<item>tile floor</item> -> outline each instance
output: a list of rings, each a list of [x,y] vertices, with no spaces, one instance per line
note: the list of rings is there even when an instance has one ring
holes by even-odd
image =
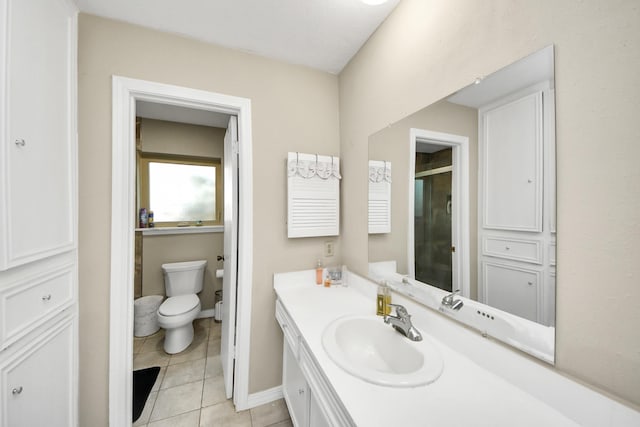
[[[160,329],[156,334],[142,338],[134,337],[134,370],[155,366],[161,367],[158,377],[147,401],[142,415],[132,426],[163,427],[208,427],[212,426],[265,427],[291,427],[292,423],[285,402],[281,400],[248,410],[236,412],[232,401],[225,398],[225,394],[220,356],[220,324],[210,319],[199,319],[194,322],[194,339],[191,345],[183,352],[173,355],[166,354],[163,350],[164,330]]]

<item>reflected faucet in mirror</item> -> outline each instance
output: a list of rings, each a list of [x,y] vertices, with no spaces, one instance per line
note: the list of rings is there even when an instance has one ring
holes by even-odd
[[[450,308],[453,310],[458,310],[464,305],[462,300],[460,299],[455,299],[455,294],[456,294],[461,291],[458,289],[449,294],[442,298],[442,305],[446,307]]]
[[[400,281],[404,275],[421,287],[442,290],[435,293],[443,313],[458,317],[473,326],[474,318],[460,310],[463,304],[454,290],[470,300],[490,306],[493,310],[521,318],[523,323],[534,322],[551,336],[555,333],[555,205],[555,102],[553,46],[549,46],[471,84],[370,136],[369,141],[369,166],[375,166],[382,159],[397,171],[409,171],[389,182],[388,230],[383,233],[368,232],[369,268],[374,280]],[[369,193],[370,219],[374,213],[370,187]],[[518,338],[508,337],[507,341],[517,346]],[[449,292],[443,299],[441,291]]]

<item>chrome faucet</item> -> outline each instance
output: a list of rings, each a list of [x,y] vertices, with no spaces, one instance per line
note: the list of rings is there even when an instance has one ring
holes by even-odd
[[[460,292],[460,290],[458,289],[447,295],[442,299],[442,305],[446,307],[448,307],[454,310],[459,310],[464,304],[462,300],[454,298],[456,293]]]
[[[396,316],[386,315],[384,317],[384,322],[391,325],[394,329],[413,341],[422,341],[422,334],[412,325],[411,317],[404,306],[397,304],[389,304],[387,305],[395,308]]]

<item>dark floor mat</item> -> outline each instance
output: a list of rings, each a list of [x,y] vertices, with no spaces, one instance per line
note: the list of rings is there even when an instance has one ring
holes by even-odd
[[[134,371],[133,372],[133,417],[132,422],[135,422],[139,418],[143,411],[147,399],[160,371],[160,367],[153,367]]]

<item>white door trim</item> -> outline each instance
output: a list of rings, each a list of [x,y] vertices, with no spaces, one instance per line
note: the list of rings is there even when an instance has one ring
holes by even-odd
[[[452,185],[452,204],[459,208],[452,211],[452,242],[456,249],[456,255],[453,259],[452,269],[455,279],[459,279],[461,294],[466,297],[470,297],[470,275],[469,196],[469,137],[420,129],[410,128],[408,181],[410,184],[408,218],[407,259],[409,276],[415,279],[414,219],[414,207],[413,184],[415,177],[415,154],[417,142],[427,142],[437,145],[452,147],[453,164]]]
[[[238,410],[248,409],[249,356],[252,278],[252,200],[252,160],[251,101],[247,99],[182,87],[116,76],[112,77],[112,195],[110,304],[109,422],[111,426],[131,425],[132,402],[133,314],[134,228],[136,223],[135,184],[135,101],[140,100],[238,115],[239,159],[239,203],[242,208],[239,213],[238,223],[238,278],[236,344],[236,359],[234,381],[234,402]]]

